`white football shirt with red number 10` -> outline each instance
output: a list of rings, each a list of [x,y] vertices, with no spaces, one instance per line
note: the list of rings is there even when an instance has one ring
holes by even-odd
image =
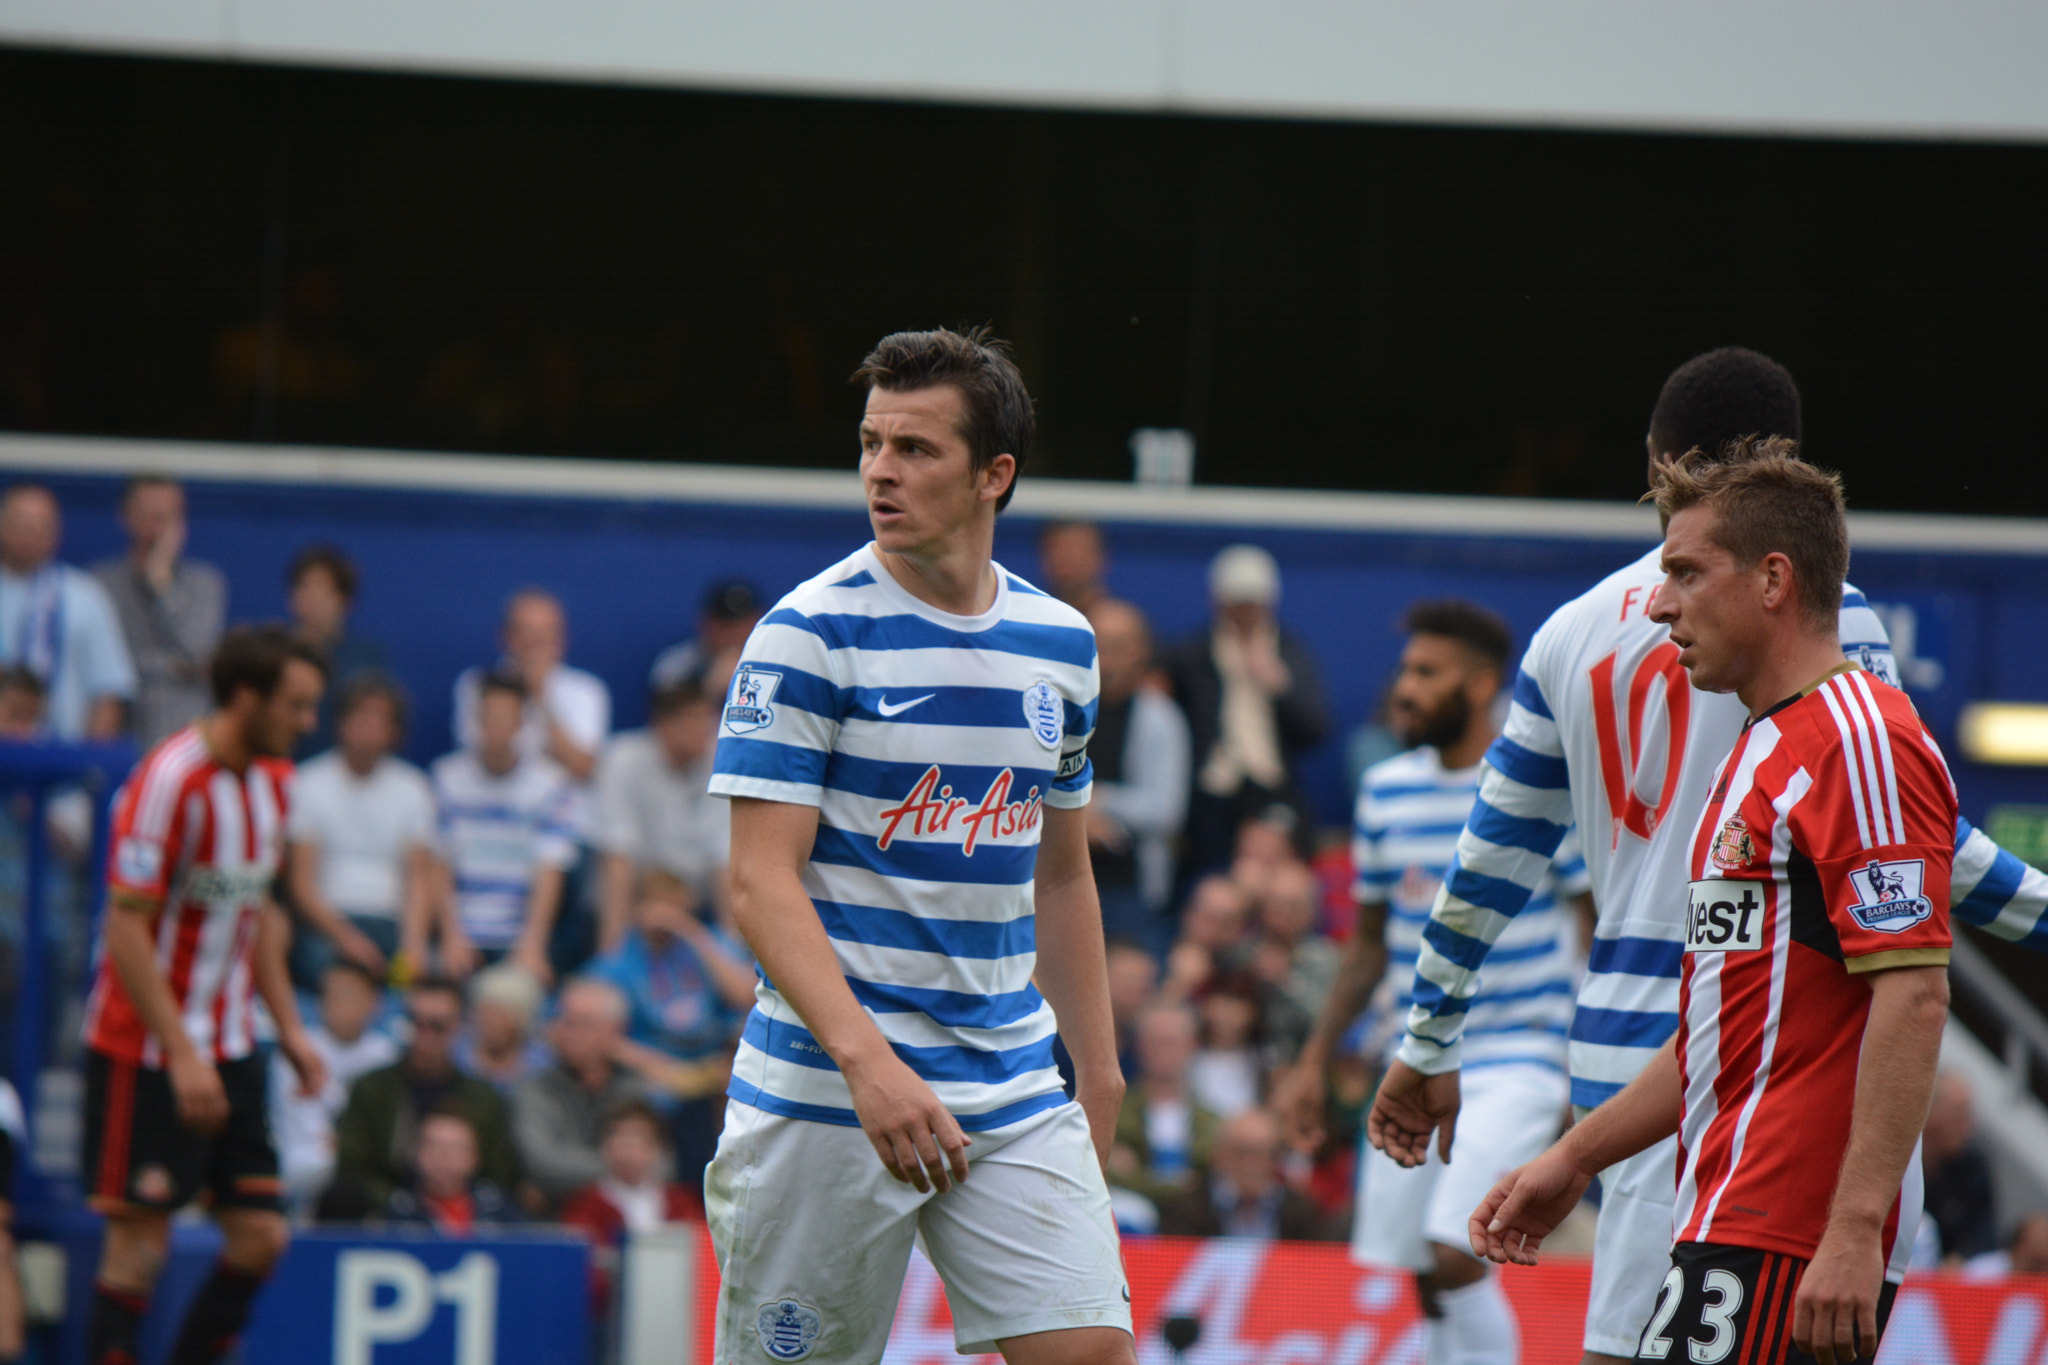
[[[1748,726],[1718,773],[1692,844],[1678,1055],[1684,1089],[1675,1239],[1761,1249],[1811,1258],[1820,1239],[1848,1139],[1870,991],[1861,973],[1947,963],[1950,946],[1950,882],[1957,804],[1946,762],[1903,693],[1848,665]],[[1902,1279],[1912,1236],[1898,1237],[1902,1207],[1915,1225],[1921,1208],[1917,1156],[1883,1232],[1888,1279]]]
[[[154,926],[158,963],[178,1004],[186,1034],[202,1054],[224,1061],[248,1055],[254,1048],[252,959],[260,915],[280,863],[292,765],[284,759],[257,758],[240,774],[216,762],[196,725],[169,737],[148,753],[115,797],[109,853],[108,898],[146,898],[162,905]],[[87,1046],[108,1057],[160,1068],[165,1063],[161,1045],[149,1032],[101,945],[85,1028]]]

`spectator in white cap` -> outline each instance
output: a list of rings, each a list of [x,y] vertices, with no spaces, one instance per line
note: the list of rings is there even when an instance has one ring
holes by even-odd
[[[1210,630],[1175,649],[1163,661],[1176,698],[1187,718],[1193,743],[1194,771],[1184,841],[1190,875],[1226,857],[1241,821],[1278,803],[1297,811],[1306,829],[1306,811],[1293,773],[1296,760],[1326,736],[1329,720],[1318,671],[1304,643],[1280,626],[1276,613],[1281,594],[1280,569],[1271,555],[1259,546],[1240,544],[1224,548],[1211,563],[1208,579],[1214,616]]]

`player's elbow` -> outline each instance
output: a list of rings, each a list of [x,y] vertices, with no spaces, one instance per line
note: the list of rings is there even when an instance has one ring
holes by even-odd
[[[1937,1034],[1945,1027],[1950,1003],[1950,990],[1946,968],[1930,966],[1883,972],[1872,983],[1872,988],[1885,1012],[1919,1030],[1928,1030]]]

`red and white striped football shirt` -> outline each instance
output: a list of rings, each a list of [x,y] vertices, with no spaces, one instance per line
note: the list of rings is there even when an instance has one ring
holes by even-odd
[[[1949,893],[1957,802],[1945,761],[1904,694],[1851,665],[1748,725],[1720,770],[1693,840],[1678,1052],[1684,1094],[1675,1239],[1747,1247],[1811,1258],[1820,1239],[1848,1141],[1861,1045],[1872,995],[1858,973],[1947,962],[1951,943]],[[1902,1279],[1911,1239],[1897,1236],[1902,1207],[1914,1223],[1921,1207],[1917,1156],[1883,1232],[1888,1279]]]
[[[157,963],[179,1005],[186,1033],[200,1051],[222,1061],[247,1056],[254,1048],[252,959],[257,930],[281,856],[292,764],[283,759],[257,758],[240,774],[216,762],[197,726],[190,726],[161,742],[145,756],[115,797],[109,854],[108,899],[125,895],[159,902],[155,924]],[[84,1031],[88,1047],[111,1058],[159,1067],[165,1063],[160,1043],[150,1034],[101,945]]]

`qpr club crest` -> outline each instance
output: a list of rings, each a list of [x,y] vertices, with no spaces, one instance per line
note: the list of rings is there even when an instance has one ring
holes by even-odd
[[[1725,871],[1739,870],[1747,866],[1755,856],[1754,842],[1743,817],[1738,813],[1724,824],[1713,842],[1710,857],[1715,866]]]
[[[1932,903],[1923,893],[1924,860],[1912,860],[1873,861],[1847,875],[1858,900],[1848,908],[1852,916],[1865,929],[1885,933],[1900,933],[1928,919],[1932,913]]]
[[[786,1362],[801,1361],[811,1354],[822,1328],[822,1319],[815,1309],[794,1298],[787,1297],[760,1305],[756,1321],[757,1331],[763,1350],[775,1360]]]
[[[732,733],[741,734],[765,728],[774,722],[774,714],[770,703],[782,679],[779,672],[759,668],[744,662],[734,676],[724,714],[724,727]]]
[[[1041,678],[1032,683],[1022,694],[1023,714],[1034,737],[1045,749],[1055,751],[1060,747],[1064,734],[1064,702],[1060,695],[1048,680]]]

